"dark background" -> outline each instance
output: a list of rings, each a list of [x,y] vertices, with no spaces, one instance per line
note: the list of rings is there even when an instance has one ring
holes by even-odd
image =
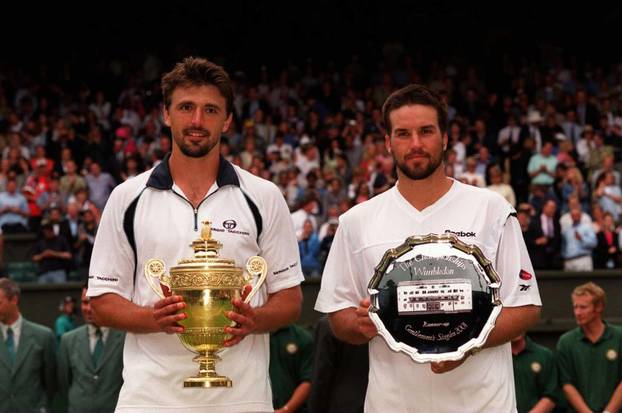
[[[244,68],[249,72],[263,65],[273,68],[292,62],[305,62],[308,58],[320,63],[349,61],[354,53],[364,62],[373,62],[382,56],[382,45],[398,40],[408,49],[418,65],[425,65],[429,59],[460,59],[485,65],[492,74],[505,56],[517,59],[538,59],[551,53],[560,54],[566,61],[608,63],[619,61],[620,27],[622,5],[582,2],[581,7],[569,6],[570,2],[499,2],[493,5],[470,2],[423,2],[417,1],[369,2],[347,1],[285,2],[231,1],[227,2],[200,1],[179,3],[145,4],[98,2],[85,2],[70,6],[57,2],[38,4],[23,2],[2,6],[0,32],[2,39],[2,65],[17,65],[23,70],[34,70],[43,63],[54,73],[56,68],[69,64],[82,68],[86,77],[94,71],[93,66],[113,56],[129,62],[142,62],[145,53],[155,53],[166,65],[188,54],[202,55],[227,65],[230,70]]]

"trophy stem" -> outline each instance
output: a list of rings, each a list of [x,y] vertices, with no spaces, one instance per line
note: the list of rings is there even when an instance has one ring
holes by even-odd
[[[192,360],[199,363],[199,374],[196,376],[190,377],[184,380],[184,387],[198,387],[202,388],[219,387],[232,387],[232,382],[228,377],[219,375],[215,370],[215,362],[221,358],[214,351],[207,351],[200,354]]]

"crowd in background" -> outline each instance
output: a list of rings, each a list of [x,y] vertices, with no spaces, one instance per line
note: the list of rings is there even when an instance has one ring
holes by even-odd
[[[446,174],[464,182],[497,191],[515,206],[535,268],[581,270],[619,267],[622,196],[618,167],[622,154],[622,64],[604,66],[569,63],[554,53],[546,58],[519,61],[503,60],[503,70],[490,81],[483,65],[431,60],[424,68],[415,65],[407,50],[398,44],[386,45],[381,59],[371,64],[354,55],[338,64],[307,61],[273,68],[261,66],[243,71],[227,67],[235,84],[235,120],[221,143],[221,154],[233,163],[278,185],[289,205],[299,241],[303,269],[307,277],[319,277],[341,213],[391,187],[395,182],[393,161],[385,147],[381,105],[390,92],[408,83],[424,83],[442,92],[449,109],[449,147],[446,153]],[[65,66],[62,77],[53,76],[45,65],[30,73],[7,69],[0,76],[0,226],[4,234],[30,231],[43,234],[33,255],[43,279],[54,282],[64,278],[47,274],[61,269],[86,271],[100,214],[114,186],[156,165],[171,148],[171,137],[162,121],[159,76],[168,67],[151,54],[137,67],[126,67],[114,58],[99,68],[98,77],[83,80],[80,73]]]

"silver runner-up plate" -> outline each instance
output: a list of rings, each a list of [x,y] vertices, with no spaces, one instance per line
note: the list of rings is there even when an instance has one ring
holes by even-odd
[[[495,324],[496,319],[502,308],[499,293],[501,282],[491,263],[477,246],[464,243],[450,233],[441,235],[411,236],[400,246],[386,251],[368,286],[371,302],[369,314],[379,333],[393,351],[405,353],[418,363],[460,360],[466,355],[481,348]]]

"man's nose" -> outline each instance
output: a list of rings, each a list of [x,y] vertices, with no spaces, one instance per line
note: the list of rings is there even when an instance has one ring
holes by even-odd
[[[410,141],[410,146],[414,148],[419,148],[422,146],[422,142],[421,138],[417,132],[413,132]]]
[[[203,113],[199,108],[196,108],[192,114],[192,118],[191,120],[193,125],[199,125],[202,123]]]

